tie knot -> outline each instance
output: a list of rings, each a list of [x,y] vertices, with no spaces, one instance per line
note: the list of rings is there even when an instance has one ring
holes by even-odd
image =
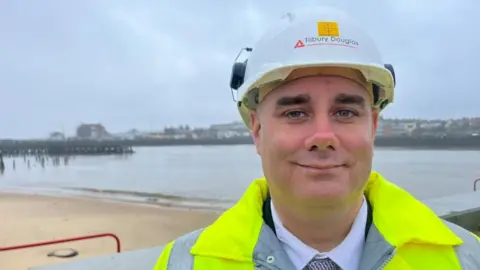
[[[340,270],[340,267],[333,261],[329,258],[318,258],[316,257],[308,264],[306,269],[311,270]]]

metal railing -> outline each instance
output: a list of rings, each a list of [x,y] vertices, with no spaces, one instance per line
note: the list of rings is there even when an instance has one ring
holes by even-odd
[[[27,244],[21,245],[4,247],[0,247],[0,252],[3,251],[8,251],[22,249],[35,247],[63,243],[77,241],[86,240],[95,238],[108,237],[112,237],[116,241],[116,245],[117,253],[121,253],[121,245],[119,237],[114,234],[110,233],[105,233],[103,234],[99,234],[82,236],[78,237],[71,238],[67,238],[56,240],[41,242]]]
[[[480,182],[480,178],[479,178],[475,180],[473,184],[473,191],[476,191],[477,189],[477,183]]]

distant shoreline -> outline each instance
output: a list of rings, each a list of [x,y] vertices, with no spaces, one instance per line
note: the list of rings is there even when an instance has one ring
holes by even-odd
[[[212,211],[214,212],[223,211],[234,205],[236,201],[232,200],[216,198],[205,198],[186,196],[180,196],[158,193],[151,193],[128,190],[113,190],[105,189],[83,188],[62,187],[22,186],[12,186],[0,189],[0,194],[14,194],[26,196],[43,196],[55,198],[78,199],[85,199],[90,200],[141,206],[150,207],[160,207],[170,209],[193,211]]]
[[[145,138],[130,140],[77,140],[79,139],[60,141],[36,140],[24,140],[20,141],[6,140],[0,141],[0,151],[7,153],[13,150],[20,150],[40,148],[77,147],[107,147],[113,145],[127,147],[150,147],[173,146],[215,146],[238,145],[253,145],[253,141],[251,137],[235,137],[219,139],[211,138],[203,138],[195,139],[191,138],[169,139],[159,139]],[[453,150],[480,150],[480,136],[450,137],[412,137],[404,136],[402,137],[377,137],[375,140],[375,147],[380,148],[424,149]]]

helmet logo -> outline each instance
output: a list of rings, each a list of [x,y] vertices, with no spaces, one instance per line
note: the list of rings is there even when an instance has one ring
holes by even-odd
[[[294,48],[298,48],[305,47],[305,44],[300,40],[298,40],[294,47]]]
[[[339,26],[337,22],[317,22],[317,36],[306,37],[297,41],[294,47],[294,49],[313,46],[340,46],[352,48],[358,48],[359,42],[350,38],[340,37]]]
[[[339,33],[339,28],[337,23],[335,22],[317,22],[317,26],[318,36],[333,36],[337,37],[340,36]]]

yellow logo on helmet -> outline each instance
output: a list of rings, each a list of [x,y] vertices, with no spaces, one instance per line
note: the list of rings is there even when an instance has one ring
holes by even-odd
[[[338,37],[339,35],[339,31],[338,24],[335,22],[317,22],[318,37],[319,36],[334,36]]]

